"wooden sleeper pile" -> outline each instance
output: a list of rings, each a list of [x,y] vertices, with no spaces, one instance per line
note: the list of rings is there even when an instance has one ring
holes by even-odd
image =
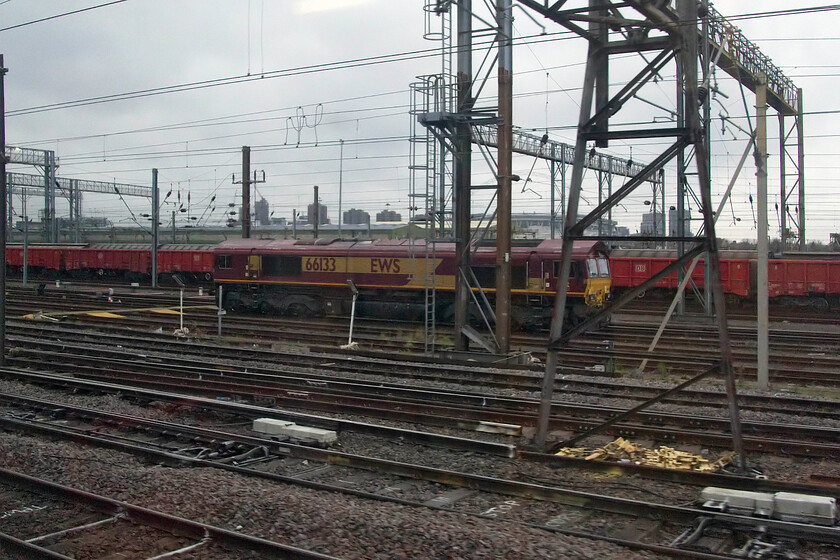
[[[716,472],[726,465],[732,460],[733,452],[726,453],[717,460],[713,462],[704,457],[661,445],[658,449],[647,449],[622,438],[618,439],[600,448],[595,449],[579,448],[561,448],[556,455],[571,457],[583,458],[591,461],[631,462],[636,464],[669,469],[690,470],[702,472]]]

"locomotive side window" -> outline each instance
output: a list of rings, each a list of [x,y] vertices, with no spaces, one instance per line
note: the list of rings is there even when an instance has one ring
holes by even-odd
[[[604,257],[599,257],[597,260],[597,264],[599,272],[599,276],[602,278],[607,278],[610,276],[608,260]]]
[[[232,255],[216,255],[216,268],[221,269],[232,269]]]
[[[480,286],[484,288],[496,288],[496,280],[497,270],[495,266],[471,266],[472,270]],[[516,289],[523,289],[527,288],[527,266],[513,266],[511,269],[511,288]]]
[[[578,273],[578,262],[572,260],[570,270],[570,279],[577,277]],[[555,279],[560,276],[560,271],[561,261],[554,261],[553,271]]]
[[[472,266],[471,268],[478,282],[478,284],[484,288],[496,288],[496,270],[495,266]]]
[[[527,288],[527,266],[513,266],[511,269],[512,278],[511,279],[511,287],[514,289],[523,289]]]
[[[301,257],[297,257],[270,255],[265,255],[262,260],[263,274],[274,276],[301,276]]]

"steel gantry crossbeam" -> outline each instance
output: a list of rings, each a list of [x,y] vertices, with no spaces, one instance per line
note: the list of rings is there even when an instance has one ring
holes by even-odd
[[[113,194],[117,193],[126,196],[133,196],[147,198],[152,198],[152,188],[144,186],[119,183],[95,181],[80,179],[71,179],[56,177],[55,181],[58,188],[67,197],[71,191]],[[43,189],[43,177],[31,174],[15,173],[7,173],[8,184],[12,187],[26,188],[29,192]]]
[[[57,241],[58,233],[57,222],[55,218],[56,208],[55,176],[57,165],[55,154],[53,151],[11,146],[4,146],[4,153],[7,163],[37,166],[43,168],[43,174],[40,178],[40,184],[31,186],[41,188],[44,201],[44,210],[43,219],[48,237],[52,241]],[[10,232],[13,224],[13,206],[12,201],[13,192],[10,188],[6,193],[7,199],[7,213],[6,220]]]
[[[580,218],[578,214],[587,142],[606,147],[611,140],[650,138],[667,139],[669,144],[644,172],[652,171],[682,157],[686,149],[693,149],[704,230],[695,238],[686,238],[681,230],[678,240],[688,247],[670,268],[677,269],[692,258],[706,252],[719,333],[720,356],[718,368],[724,378],[729,404],[733,443],[740,467],[744,468],[743,446],[725,305],[720,277],[720,267],[711,194],[706,135],[700,113],[701,103],[709,96],[698,83],[699,27],[700,16],[698,0],[676,0],[674,7],[668,0],[652,1],[631,0],[616,2],[609,0],[588,0],[585,5],[568,9],[568,1],[544,2],[520,0],[521,4],[576,32],[588,41],[588,51],[581,100],[570,192],[565,221],[558,287],[549,338],[547,359],[535,441],[538,446],[545,446],[559,351],[570,338],[627,303],[635,294],[631,291],[608,308],[571,329],[564,329],[568,283],[570,276],[573,242],[583,236],[585,228],[632,192],[641,182],[639,175],[632,177],[587,215]],[[629,100],[673,59],[675,63],[678,84],[675,102],[679,115],[675,126],[626,125],[612,132],[609,121],[619,115]],[[609,80],[610,56],[618,53],[638,53],[644,62],[638,72],[616,93],[611,92]],[[658,281],[657,275],[636,290],[646,289],[646,284]]]
[[[42,166],[43,167],[51,164],[54,160],[53,152],[50,151],[10,146],[5,146],[5,155],[7,159],[7,163]]]
[[[514,130],[512,148],[513,152],[570,164],[574,162],[575,147],[558,141]],[[595,152],[585,159],[584,164],[587,168],[620,176],[633,176],[641,173],[645,168],[644,164],[628,159]],[[494,147],[498,147],[497,136],[497,129],[488,125],[477,124],[472,127],[473,139],[475,143]],[[657,181],[655,174],[646,179],[650,181]]]
[[[153,198],[153,189],[145,186],[128,184],[56,177],[48,172],[45,182],[45,176],[24,173],[8,172],[6,176],[9,200],[15,195],[19,195],[23,198],[35,195],[42,195],[50,201],[45,207],[45,217],[49,211],[49,217],[45,219],[46,232],[50,242],[58,242],[58,224],[54,212],[57,195],[61,196],[69,202],[69,220],[76,224],[76,241],[78,241],[81,212],[82,192],[112,194],[127,196],[149,198]],[[15,163],[26,163],[40,166],[39,160],[35,158],[23,158]],[[13,216],[11,203],[9,206],[8,218],[10,230]]]
[[[729,23],[725,18],[710,5],[703,7],[706,11],[704,18],[708,26],[708,39],[713,50],[720,53],[717,62],[717,66],[755,92],[760,82],[759,76],[764,75],[767,79],[767,103],[779,113],[791,116],[799,113],[799,100],[802,92],[784,72],[737,28]],[[698,30],[698,39],[703,40],[702,30]]]
[[[11,146],[5,146],[6,163],[36,166],[43,169],[43,175],[7,172],[6,176],[8,188],[7,193],[7,226],[10,232],[13,226],[13,195],[43,195],[44,207],[43,221],[47,238],[52,242],[59,242],[59,230],[56,215],[56,201],[59,195],[69,202],[69,220],[78,224],[81,217],[81,192],[99,193],[148,198],[153,198],[153,190],[148,187],[137,185],[79,179],[60,178],[56,176],[57,160],[54,151]]]
[[[575,146],[549,139],[547,133],[541,137],[515,130],[512,134],[511,150],[516,153],[547,160],[551,163],[552,186],[551,191],[551,239],[555,238],[556,217],[563,214],[566,202],[565,189],[567,165],[573,165],[575,158]],[[599,204],[603,199],[606,191],[607,197],[612,195],[612,181],[614,176],[637,177],[644,182],[649,182],[652,187],[652,211],[654,215],[654,235],[667,233],[656,231],[657,206],[664,215],[664,174],[661,168],[657,169],[631,159],[626,159],[590,150],[583,162],[584,167],[597,172]],[[473,124],[472,129],[474,143],[498,148],[498,128],[481,124]],[[561,185],[559,207],[556,202],[556,189],[554,183],[559,171]],[[598,220],[599,234],[604,237],[602,230],[603,220]],[[607,223],[612,223],[611,213]]]
[[[736,27],[731,24],[705,0],[698,0],[698,13],[702,26],[692,26],[692,33],[696,35],[699,45],[707,45],[705,66],[711,62],[754,93],[761,83],[766,84],[767,104],[778,112],[780,137],[780,190],[782,205],[780,209],[780,234],[782,250],[787,249],[787,240],[794,236],[797,240],[801,251],[806,246],[804,136],[803,93],[782,70]],[[590,6],[570,7],[576,3],[566,0],[518,0],[520,4],[536,12],[587,39],[602,40],[607,32],[604,27],[582,26],[596,19],[624,32],[624,39],[612,41],[601,47],[601,57],[610,54],[667,49],[667,38],[660,36],[650,37],[651,25],[668,26],[681,25],[674,20],[673,0],[612,2],[607,0],[591,4],[602,8],[590,13]],[[633,20],[622,12],[627,6],[647,18],[648,23]],[[598,82],[605,85],[607,66],[604,59]],[[605,88],[599,85],[597,95],[606,96]],[[609,110],[617,110],[618,106],[611,104]],[[793,119],[792,125],[787,126],[786,119]],[[791,213],[790,201],[795,205]],[[706,95],[709,86],[704,84]],[[680,223],[685,219],[681,212]]]

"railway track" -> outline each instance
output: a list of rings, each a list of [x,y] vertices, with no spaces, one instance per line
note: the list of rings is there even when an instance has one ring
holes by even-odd
[[[463,515],[492,520],[503,525],[514,524],[670,556],[697,558],[734,558],[724,550],[762,528],[764,541],[781,543],[795,535],[808,538],[812,546],[840,546],[840,529],[801,523],[782,523],[741,515],[604,495],[600,493],[565,488],[549,482],[527,482],[375,458],[350,452],[315,448],[292,441],[278,442],[206,427],[163,422],[2,393],[3,425],[6,430],[47,434],[54,438],[65,438],[161,461],[221,469],[238,474],[321,491],[338,492],[360,498],[434,510],[455,510]],[[441,436],[413,434],[379,429],[379,435],[393,444],[400,440],[434,445],[438,449],[468,449],[499,457],[511,453],[507,446],[474,443]],[[709,534],[725,531],[728,537],[707,553],[695,553],[681,545],[681,536],[694,533],[701,518]],[[744,486],[769,491],[819,489],[745,478]],[[214,403],[197,399],[181,402],[181,406],[219,406]],[[701,481],[733,482],[727,478],[710,474]],[[255,408],[227,404],[228,413]],[[245,415],[277,413],[271,409],[250,410]],[[146,399],[159,400],[168,396],[149,391]],[[235,418],[224,418],[230,423],[238,424]]]
[[[706,369],[717,360],[717,333],[712,325],[675,323],[667,328],[656,350],[648,354],[647,350],[657,326],[626,321],[625,316],[618,316],[615,324],[577,339],[568,345],[561,354],[561,366],[576,372],[587,371],[621,376],[632,374],[646,355],[653,372],[669,376],[691,375]],[[817,337],[814,332],[796,332],[784,326],[771,330],[771,383],[793,386],[814,385],[840,387],[840,335],[824,327]],[[47,319],[76,322],[107,329],[115,323],[141,331],[174,330],[178,328],[180,318],[171,298],[132,296],[132,299],[109,304],[101,297],[80,301],[68,301],[67,295],[43,302]],[[331,349],[347,342],[344,333],[349,327],[349,319],[297,319],[229,315],[224,318],[223,333],[227,339],[275,346],[285,344],[298,345],[310,348]],[[354,327],[354,339],[365,349],[411,354],[423,353],[425,346],[422,324],[360,320]],[[219,318],[210,298],[189,298],[185,304],[183,321],[192,337],[212,337],[216,334]],[[743,381],[755,379],[755,328],[737,323],[730,328],[733,344],[734,365]],[[545,360],[546,335],[518,333],[511,338],[516,349],[540,360]],[[14,300],[9,305],[9,312],[25,317],[36,317],[30,301]],[[444,336],[438,343],[442,345],[447,341]]]
[[[159,558],[198,553],[233,559],[258,558],[284,558],[304,560],[338,560],[333,557],[189,520],[9,470],[0,467],[0,493],[4,498],[5,510],[0,518],[0,550],[16,558],[45,558],[63,560],[84,557],[99,557],[103,550],[118,550],[136,557]]]
[[[278,385],[264,373],[258,381],[250,374],[240,374],[227,368],[189,367],[170,359],[168,363],[144,364],[112,358],[102,351],[94,358],[65,351],[58,353],[37,352],[32,360],[10,359],[12,365],[29,366],[40,363],[43,368],[105,383],[115,381],[159,390],[241,401],[268,402],[281,408],[315,411],[327,414],[346,414],[389,421],[409,421],[418,425],[477,430],[497,423],[518,427],[533,425],[539,403],[533,399],[496,399],[480,394],[468,395],[443,393],[426,388],[404,389],[394,386],[382,387],[344,380],[328,382],[303,379],[291,384],[285,379]],[[658,441],[725,449],[731,444],[728,419],[700,414],[676,414],[672,412],[643,412],[604,431],[616,437],[652,439]],[[785,454],[808,457],[832,457],[840,454],[840,428],[815,427],[799,424],[782,424],[745,420],[741,422],[748,435],[744,439],[745,449],[752,452]],[[550,429],[572,433],[588,430],[622,412],[621,408],[591,404],[553,404],[549,421]]]
[[[314,379],[335,380],[330,370],[336,368],[343,372],[361,376],[373,382],[382,382],[389,379],[399,382],[422,382],[436,389],[454,392],[472,389],[477,385],[502,392],[518,391],[528,395],[540,391],[543,369],[540,365],[499,368],[461,364],[457,366],[408,356],[403,363],[377,355],[370,355],[342,354],[308,354],[292,350],[262,349],[251,347],[247,352],[249,372],[269,374],[304,373]],[[78,344],[84,353],[87,344],[94,343],[103,347],[106,353],[121,357],[130,352],[161,352],[171,357],[158,359],[165,361],[182,354],[185,344],[168,336],[151,333],[140,335],[131,332],[91,333],[81,327],[64,324],[60,326],[23,322],[10,325],[10,340],[14,346],[20,341],[32,347],[40,347],[51,351],[66,348],[67,344]],[[663,389],[657,385],[643,384],[625,379],[614,380],[585,377],[578,379],[568,375],[556,380],[555,392],[584,401],[594,398],[609,399],[616,406],[632,404],[653,398]],[[840,407],[831,399],[823,401],[778,392],[770,396],[745,394],[739,396],[743,409],[760,412],[769,408],[778,413],[818,417],[827,420],[840,420]],[[723,410],[728,403],[719,391],[689,388],[667,398],[665,402],[688,407],[705,407]],[[220,345],[214,342],[194,343],[192,354],[224,360],[231,366],[242,366],[244,353],[240,347]],[[314,372],[319,369],[328,369],[320,376]],[[188,357],[183,361],[188,365],[193,363]],[[587,374],[584,370],[572,373]],[[260,365],[271,362],[272,366]]]
[[[208,363],[208,348],[170,342],[167,349],[158,341],[122,339],[120,344],[85,341],[73,344],[71,331],[48,341],[44,333],[28,338],[9,337],[16,346],[8,361],[12,365],[49,370],[105,383],[116,381],[159,390],[254,402],[269,402],[276,406],[377,418],[392,421],[410,421],[423,425],[472,430],[491,422],[523,427],[533,425],[539,401],[527,395],[537,392],[540,376],[502,373],[497,379],[493,369],[479,368],[457,372],[443,365],[420,366],[388,360],[335,356],[315,356],[304,362],[295,354],[287,355],[289,361],[278,368],[287,357],[266,351],[260,355],[234,347],[222,353],[217,345],[214,363]],[[727,413],[717,397],[703,404],[717,411],[717,415],[692,413],[687,405],[682,413],[648,411],[612,427],[608,434],[725,448],[729,445]],[[755,420],[744,420],[746,449],[754,451],[830,457],[840,453],[840,429]],[[551,407],[550,428],[571,433],[584,431],[620,413],[625,407],[621,395],[623,387],[615,386],[615,404],[557,402]],[[391,379],[402,371],[416,381],[419,370],[431,373],[455,388],[444,390],[432,385],[405,387],[382,379]],[[497,393],[520,392],[502,395],[475,390],[476,383],[486,386],[483,379],[495,379]],[[753,411],[758,412],[776,407],[772,399],[754,397]],[[789,400],[785,403],[794,418],[807,415],[812,406],[795,409]],[[827,403],[822,419],[831,423],[833,403]],[[563,391],[563,379],[555,390]]]
[[[808,322],[815,325],[823,324],[828,325],[836,325],[836,309],[818,309],[807,306],[793,306],[775,302],[771,300],[769,306],[770,321]],[[661,319],[671,304],[671,300],[648,298],[642,298],[629,304],[622,309],[623,313],[649,317],[653,320]],[[727,317],[732,320],[755,320],[755,302],[748,304],[727,304]],[[686,311],[690,316],[700,317],[705,315],[705,311],[700,303],[690,298],[687,302]]]
[[[701,487],[712,485],[767,491],[789,491],[834,497],[840,490],[823,484],[839,471],[827,467],[838,457],[838,403],[791,396],[741,395],[749,464],[763,464],[770,480],[670,471],[634,465],[598,464],[531,451],[524,446],[534,419],[543,366],[537,365],[494,367],[436,362],[429,357],[337,352],[336,321],[311,321],[302,334],[298,322],[249,316],[252,337],[245,346],[234,336],[231,346],[212,336],[184,339],[168,334],[178,316],[160,315],[151,323],[133,320],[87,323],[87,301],[63,322],[15,320],[8,324],[11,368],[3,372],[5,398],[0,403],[4,431],[83,442],[89,449],[134,447],[123,451],[156,463],[206,467],[280,486],[272,492],[322,491],[377,503],[382,507],[409,507],[417,511],[455,514],[494,524],[488,532],[540,531],[550,539],[587,539],[587,554],[611,546],[674,557],[727,558],[767,537],[780,553],[803,553],[808,558],[827,558],[837,551],[833,532],[817,527],[810,545],[791,545],[793,534],[810,536],[811,526],[775,526],[764,534],[750,517],[729,511],[716,518],[693,503]],[[622,435],[632,439],[708,449],[713,454],[730,448],[724,396],[712,382],[681,394],[593,440]],[[605,420],[662,390],[631,375],[613,380],[576,367],[574,353],[556,384],[550,422],[554,437],[562,438]],[[336,447],[317,448],[294,441],[255,441],[259,436],[247,429],[254,418],[267,416],[336,431]],[[604,330],[576,346],[582,364],[600,361]],[[625,324],[627,352],[645,341],[645,325],[635,331]],[[253,337],[255,323],[261,331],[288,327],[290,343],[276,335],[261,341]],[[134,414],[107,412],[117,395],[134,408]],[[370,345],[388,337],[388,326],[372,323]],[[188,310],[187,325],[194,314],[216,319],[213,309]],[[25,382],[25,394],[14,394],[12,378]],[[780,340],[784,352],[799,341],[788,337]],[[796,464],[796,475],[779,467],[792,461]],[[320,327],[324,332],[323,345],[313,343]],[[597,557],[627,556],[612,549]],[[77,396],[56,398],[56,390]],[[604,478],[620,474],[614,486]],[[302,352],[301,348],[319,348],[319,353]],[[679,335],[666,344],[680,344]],[[155,420],[161,414],[178,418]],[[88,405],[66,402],[78,398]]]

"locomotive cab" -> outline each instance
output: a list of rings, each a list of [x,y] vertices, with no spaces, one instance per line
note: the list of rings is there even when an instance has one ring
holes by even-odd
[[[610,296],[611,280],[608,260],[605,254],[587,258],[586,261],[587,277],[584,290],[584,297],[586,304],[592,307],[602,307],[606,301]]]
[[[606,246],[600,242],[589,243],[579,242],[574,244],[567,294],[580,299],[587,307],[600,308],[610,299],[611,283],[610,270]],[[554,260],[553,265],[553,273],[549,287],[556,292],[557,288],[557,279],[560,275],[561,260]]]

